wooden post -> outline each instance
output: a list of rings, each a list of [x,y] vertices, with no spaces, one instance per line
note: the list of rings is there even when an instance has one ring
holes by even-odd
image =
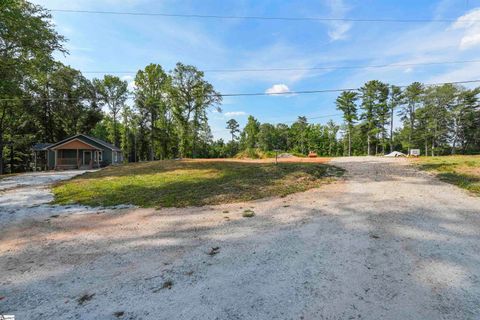
[[[79,159],[79,150],[77,147],[76,157],[76,161],[77,169],[79,169],[79,163],[78,165]]]
[[[99,161],[99,157],[100,153],[97,149],[96,153],[97,152],[96,158],[97,156],[96,160],[97,158],[97,168],[100,168]]]
[[[54,153],[55,159],[54,157],[55,162],[54,163],[54,168],[56,171],[57,167],[57,162],[58,154],[58,150],[55,150]]]

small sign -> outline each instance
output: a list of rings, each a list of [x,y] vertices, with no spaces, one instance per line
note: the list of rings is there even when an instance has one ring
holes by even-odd
[[[420,149],[411,149],[410,152],[410,156],[414,156],[416,157],[420,156]]]

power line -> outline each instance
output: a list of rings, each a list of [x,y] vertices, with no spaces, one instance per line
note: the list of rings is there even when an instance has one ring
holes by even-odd
[[[273,93],[262,92],[242,93],[234,93],[218,94],[219,96],[224,97],[233,97],[256,96],[274,96],[291,95],[308,94],[327,93],[349,91],[357,91],[361,88],[341,88],[337,89],[329,89],[311,90],[289,91]],[[55,101],[73,101],[79,99],[73,98],[30,98],[24,97],[26,98],[1,98],[0,101],[11,101],[22,100],[26,101],[33,100],[37,100],[44,101],[42,100]],[[459,84],[480,83],[480,80],[467,80],[463,81],[445,82],[433,83],[429,83],[423,84],[426,86],[430,86],[451,84],[452,85]],[[408,87],[408,85],[398,85],[397,87],[403,88]],[[134,98],[134,95],[128,95],[129,98]]]
[[[344,88],[342,89],[334,89],[314,90],[292,91],[273,93],[260,92],[254,93],[240,93],[224,94],[220,94],[224,97],[237,96],[263,96],[286,95],[308,94],[323,93],[339,92],[348,91],[356,91],[360,88]],[[460,81],[450,82],[434,83],[424,84],[427,86],[441,85],[450,84],[461,84],[476,83],[480,82],[480,80],[470,80],[466,81]],[[401,85],[397,87],[403,88],[408,87],[408,85]]]
[[[261,72],[284,71],[308,71],[321,70],[344,69],[361,69],[399,67],[404,67],[436,65],[453,64],[480,63],[480,60],[463,60],[459,61],[443,61],[435,62],[413,63],[402,63],[384,64],[372,65],[340,66],[330,66],[308,67],[275,68],[230,69],[208,69],[202,71],[208,73],[220,73],[253,72]],[[133,74],[139,71],[84,71],[81,73],[90,74]]]
[[[248,16],[226,15],[212,15],[190,14],[184,14],[153,12],[139,12],[117,11],[82,10],[62,9],[51,9],[52,12],[69,13],[97,14],[118,15],[141,16],[151,16],[164,17],[185,18],[206,19],[227,20],[252,20],[287,21],[310,21],[333,22],[341,21],[348,22],[370,22],[393,23],[423,23],[427,22],[446,23],[456,22],[458,19],[454,18],[438,19],[408,19],[386,18],[364,18],[314,17],[296,17],[274,16]],[[476,19],[471,19],[467,20],[460,20],[463,22],[479,22],[480,20]]]

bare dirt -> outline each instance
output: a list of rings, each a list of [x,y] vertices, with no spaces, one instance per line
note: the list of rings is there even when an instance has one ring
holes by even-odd
[[[349,170],[343,181],[286,197],[211,207],[155,210],[151,209],[94,210],[83,214],[56,213],[56,218],[28,214],[19,219],[6,219],[0,234],[0,314],[13,314],[22,319],[480,319],[480,199],[409,166],[407,159],[369,158],[337,158],[331,163]],[[241,217],[244,210],[253,210],[255,215],[249,218]],[[16,210],[11,203],[9,210]]]

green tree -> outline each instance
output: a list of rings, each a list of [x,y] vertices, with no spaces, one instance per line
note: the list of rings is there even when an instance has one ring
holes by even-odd
[[[117,124],[119,114],[123,107],[127,99],[128,95],[128,84],[126,81],[122,81],[119,77],[110,75],[105,75],[102,80],[94,79],[93,82],[98,92],[100,98],[100,102],[108,107],[113,121],[113,144],[118,147],[120,144],[120,137],[118,128]]]
[[[235,119],[231,119],[227,121],[227,125],[226,130],[227,128],[230,132],[231,136],[231,141],[234,141],[236,138],[236,134],[240,132],[238,123]]]
[[[415,125],[415,118],[416,110],[420,105],[422,101],[424,92],[424,86],[418,82],[414,82],[405,89],[404,92],[405,103],[399,113],[404,123],[409,126],[408,141],[408,154],[412,146],[412,137],[414,133]]]
[[[351,133],[353,129],[354,124],[357,119],[357,109],[356,102],[358,98],[358,93],[351,91],[343,91],[340,95],[336,100],[337,109],[343,112],[343,118],[345,123],[347,127],[348,145],[348,156],[352,155],[351,154]]]
[[[390,152],[393,152],[394,148],[393,146],[394,120],[394,115],[395,111],[403,102],[403,94],[401,88],[397,86],[392,85],[390,88],[390,92],[389,96],[388,107],[390,114],[390,129],[389,138]]]
[[[181,156],[184,157],[190,155],[195,157],[195,147],[199,130],[203,122],[207,121],[206,110],[209,108],[214,108],[221,113],[220,104],[222,100],[221,95],[215,91],[212,85],[204,79],[204,73],[196,69],[194,66],[178,63],[172,73],[172,82],[171,99],[173,107],[173,114],[179,126],[180,145],[179,146]]]
[[[374,137],[384,133],[384,127],[386,120],[386,112],[387,108],[386,106],[388,94],[388,86],[385,84],[377,80],[373,80],[368,82],[360,89],[362,101],[361,106],[363,110],[361,117],[364,121],[367,138],[367,155],[371,155],[371,144]]]
[[[18,114],[24,106],[24,101],[19,98],[23,96],[22,88],[27,77],[34,73],[41,71],[42,66],[54,61],[52,56],[55,51],[66,53],[62,43],[66,40],[54,30],[50,13],[40,6],[21,0],[5,0],[0,3],[0,174],[4,173],[3,154],[7,130],[14,127],[14,122],[18,120]]]
[[[143,70],[139,70],[136,75],[135,80],[135,102],[137,107],[143,114],[146,121],[145,124],[149,123],[150,138],[149,153],[149,158],[152,162],[155,158],[155,154],[157,134],[157,124],[160,123],[164,130],[167,125],[167,114],[169,111],[169,105],[167,101],[169,95],[171,79],[164,71],[160,65],[156,64],[150,64]],[[162,149],[161,152],[161,158],[166,156],[167,150]],[[159,138],[166,138],[164,135]]]
[[[258,135],[260,128],[260,124],[254,117],[250,115],[247,120],[247,123],[242,133],[242,141],[241,143],[244,148],[244,149],[253,148],[257,147],[258,139]]]

